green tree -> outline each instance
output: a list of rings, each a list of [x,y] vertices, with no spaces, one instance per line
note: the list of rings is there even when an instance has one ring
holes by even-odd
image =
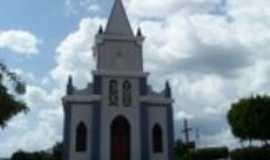
[[[44,151],[29,152],[23,151],[19,151],[15,152],[11,157],[11,160],[54,160],[51,155],[51,154],[48,153]]]
[[[182,158],[184,155],[188,150],[189,149],[185,148],[185,146],[183,142],[182,143],[182,139],[181,141],[180,139],[176,141],[174,147],[174,151],[175,159],[177,159],[177,160]]]
[[[259,140],[264,141],[266,145],[268,143],[267,142],[270,138],[270,122],[269,124],[270,118],[270,97],[266,95],[260,96],[262,95],[258,95],[256,96],[252,96],[247,98],[243,98],[241,99],[237,102],[232,104],[227,116],[228,121],[231,127],[232,133],[243,141],[245,140],[249,140],[251,144],[252,140]]]
[[[0,62],[0,127],[3,128],[5,127],[8,121],[9,120],[14,116],[21,112],[25,112],[28,111],[28,108],[24,102],[18,99],[17,99],[16,95],[21,95],[25,93],[25,84],[20,80],[19,79],[16,74],[8,70],[8,69],[4,64]]]
[[[53,147],[45,150],[36,151],[32,152],[28,152],[26,151],[20,150],[14,153],[13,154],[10,159],[13,160],[62,160],[63,158],[63,143],[61,142],[57,142]]]
[[[12,156],[11,159],[12,160],[27,160],[28,156],[26,152],[20,150],[20,151],[15,152]]]
[[[62,142],[58,142],[53,146],[52,150],[52,154],[53,160],[62,160],[63,158],[63,143]]]

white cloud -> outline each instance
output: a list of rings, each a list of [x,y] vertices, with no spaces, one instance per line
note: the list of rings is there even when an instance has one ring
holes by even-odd
[[[0,156],[9,156],[13,153],[21,149],[27,151],[34,151],[47,149],[51,147],[58,141],[62,141],[63,121],[63,112],[62,107],[61,98],[64,94],[63,91],[56,88],[48,92],[43,88],[36,86],[28,85],[26,94],[23,98],[26,103],[30,109],[27,114],[20,114],[11,120],[8,124],[8,128],[2,132],[0,132],[0,137],[5,137],[1,143],[0,148],[4,148],[0,152]]]
[[[243,19],[241,20],[246,20],[250,21],[251,20],[255,21],[264,19],[268,19],[268,23],[269,22],[269,18],[270,12],[268,7],[270,4],[270,2],[267,0],[247,0],[249,1],[243,0],[239,0],[235,1],[228,1],[228,5],[231,16],[232,14],[234,17],[238,17]]]
[[[27,126],[29,125],[27,120],[26,118],[26,114],[22,113],[21,113],[15,117],[9,122],[8,121],[8,126],[11,130],[11,128],[17,130],[25,131],[27,130]]]
[[[51,74],[54,79],[62,83],[66,81],[69,74],[73,75],[75,78],[75,84],[77,84],[81,87],[85,85],[91,78],[91,71],[95,66],[95,61],[93,58],[92,49],[94,42],[94,37],[97,32],[99,25],[104,24],[104,20],[96,18],[86,18],[81,20],[78,30],[71,33],[64,39],[56,49],[57,55],[56,57],[57,65],[52,71]]]
[[[36,54],[39,52],[38,47],[38,45],[40,42],[37,37],[30,32],[29,31],[17,30],[8,30],[6,31],[0,31],[0,48],[4,48],[23,55],[31,55]]]
[[[67,11],[69,14],[73,14],[77,15],[77,14],[85,12],[88,13],[95,13],[99,11],[100,10],[100,6],[99,5],[96,1],[90,0],[65,0],[65,5],[67,9]]]
[[[68,74],[74,75],[76,81],[74,82],[79,86],[84,86],[86,82],[88,82],[91,77],[91,68],[94,68],[92,53],[93,38],[100,24],[104,24],[104,20],[96,19],[86,18],[81,20],[78,30],[71,33],[60,43],[56,50],[57,53],[56,58],[57,64],[49,76],[51,77],[43,79],[39,85],[32,85],[37,78],[33,74],[24,72],[24,71],[17,69],[15,71],[22,76],[23,79],[30,79],[30,84],[27,85],[27,93],[23,97],[23,98],[30,108],[30,112],[26,116],[22,115],[17,116],[9,122],[9,131],[14,134],[10,135],[7,132],[2,132],[0,135],[8,137],[0,144],[0,148],[4,148],[0,153],[1,156],[8,156],[20,149],[28,151],[33,151],[47,149],[57,142],[62,140],[63,114],[61,99],[64,94],[65,84]],[[57,83],[54,89],[48,90],[45,85],[56,81]],[[23,128],[19,125],[25,126]]]
[[[265,8],[269,2],[265,0],[260,0],[254,4],[249,1],[228,1],[228,15],[215,15],[210,12],[221,2],[217,0],[203,0],[181,1],[171,0],[164,2],[159,2],[155,0],[147,0],[143,3],[138,0],[125,1],[132,21],[140,25],[146,38],[144,54],[146,69],[152,73],[150,77],[154,88],[163,88],[165,79],[170,80],[176,102],[174,106],[176,123],[176,129],[183,118],[189,118],[193,127],[201,129],[201,146],[212,145],[227,145],[231,147],[236,146],[237,140],[233,138],[226,123],[226,113],[232,102],[241,97],[256,93],[267,93],[270,89],[268,82],[270,72],[269,67],[270,63],[269,56],[270,49],[268,44],[270,37],[268,12]],[[76,86],[84,87],[87,82],[91,80],[91,71],[95,66],[94,60],[92,56],[92,48],[94,41],[94,36],[100,24],[104,24],[106,20],[92,17],[81,19],[78,29],[69,34],[59,45],[56,50],[56,65],[51,72],[52,79],[44,79],[45,85],[53,80],[59,82],[54,90],[48,91],[38,86],[28,86],[29,91],[25,97],[33,110],[27,120],[19,123],[11,122],[12,129],[16,129],[20,123],[29,125],[33,120],[39,122],[30,128],[35,134],[33,143],[27,144],[33,135],[26,131],[20,135],[12,136],[4,144],[10,144],[10,150],[19,142],[18,146],[30,149],[39,149],[49,146],[55,141],[61,139],[62,113],[60,100],[62,96],[65,83],[69,74],[74,75]],[[40,137],[47,140],[42,146],[35,143]],[[13,121],[20,121],[24,117],[20,117]],[[176,136],[181,137],[179,128]],[[48,134],[44,135],[48,129]]]
[[[100,6],[96,4],[92,4],[94,5],[90,5],[88,8],[88,9],[91,13],[92,10],[92,12],[96,12],[100,10]]]
[[[37,77],[32,73],[28,72],[24,72],[22,69],[18,68],[17,68],[12,71],[16,73],[18,77],[22,78],[23,81],[32,82],[33,82],[37,81]]]
[[[128,11],[133,15],[143,18],[147,17],[148,18],[154,18],[152,17],[159,18],[166,18],[171,15],[175,13],[180,12],[187,15],[191,14],[202,13],[208,13],[215,10],[217,6],[222,1],[218,0],[167,0],[166,3],[164,1],[148,0],[144,0],[143,4],[140,0],[130,0],[125,3],[128,9]]]
[[[55,108],[61,105],[61,98],[59,97],[63,96],[63,92],[61,90],[55,89],[51,90],[51,92],[46,91],[45,89],[37,86],[30,86],[28,84],[27,89],[27,94],[23,96],[28,105],[31,106],[31,109],[39,109],[37,110],[44,109],[44,108],[41,107],[45,107],[45,109],[53,108]]]
[[[24,72],[23,70],[15,69],[16,73],[22,76],[22,79],[30,80],[27,86],[27,93],[23,97],[23,98],[30,108],[30,112],[25,116],[18,116],[10,121],[9,129],[12,135],[7,134],[10,132],[2,132],[0,135],[7,137],[4,142],[0,144],[0,148],[6,148],[0,151],[0,155],[8,156],[19,149],[30,151],[46,149],[52,146],[56,141],[60,141],[62,139],[63,113],[61,99],[64,94],[65,84],[68,74],[74,75],[75,79],[75,83],[79,86],[84,86],[91,78],[91,69],[93,69],[95,65],[93,62],[92,52],[93,38],[100,24],[104,24],[104,20],[98,19],[85,18],[81,20],[78,30],[71,33],[60,43],[56,50],[57,53],[56,58],[57,64],[49,76],[51,76],[50,83],[54,82],[58,82],[54,89],[49,90],[43,86],[43,82],[36,85],[31,85],[36,82],[36,78],[33,74]],[[48,79],[44,78],[44,83],[48,83]],[[19,126],[24,124],[23,131]],[[44,139],[44,142],[40,143],[40,139]],[[22,132],[18,132],[19,129]]]
[[[8,124],[8,127],[0,132],[0,136],[3,138],[0,144],[0,153],[1,157],[7,157],[11,155],[15,152],[19,150],[30,151],[35,151],[47,149],[53,146],[57,142],[62,140],[62,132],[63,114],[61,102],[62,92],[56,89],[51,91],[52,92],[47,92],[43,89],[39,87],[35,86],[29,86],[28,91],[25,96],[25,101],[31,110],[26,114],[20,114],[12,119]]]
[[[56,132],[55,128],[52,127],[53,124],[45,121],[40,121],[36,126],[27,128],[27,131],[21,131],[18,129],[16,134],[12,136],[7,138],[2,144],[4,149],[1,151],[1,155],[9,155],[19,150],[30,151],[34,151],[47,149],[52,146],[58,141],[62,139],[59,137],[59,133]],[[52,117],[47,117],[50,118],[54,118]],[[41,142],[42,139],[42,144]]]
[[[228,15],[216,15],[209,12],[195,12],[183,14],[181,10],[168,13],[161,19],[147,19],[148,13],[144,17],[145,9],[140,13],[142,17],[138,20],[146,39],[144,56],[145,56],[146,69],[152,73],[150,81],[154,84],[161,85],[167,78],[172,82],[173,94],[176,100],[175,107],[176,114],[175,115],[177,121],[186,118],[197,120],[200,119],[201,122],[195,121],[194,125],[203,127],[209,123],[208,117],[214,117],[211,121],[211,126],[204,130],[209,130],[218,126],[222,127],[214,130],[214,136],[206,134],[201,136],[206,139],[203,145],[227,145],[231,147],[235,147],[237,142],[226,127],[226,113],[232,102],[241,97],[256,93],[267,93],[270,89],[267,84],[269,77],[269,47],[268,43],[270,39],[269,22],[270,19],[265,16],[266,12],[255,12],[249,13],[255,16],[245,15],[241,8],[242,5],[230,3],[228,13],[231,17],[228,20]],[[248,11],[250,5],[250,1],[242,1],[244,10]],[[261,4],[253,5],[256,9],[261,8],[268,2],[260,0]],[[149,4],[149,13],[154,5],[159,5],[157,4]],[[164,9],[174,1],[169,1],[163,9]],[[149,16],[155,16],[156,12],[151,12]],[[217,139],[227,139],[223,143]],[[161,8],[160,13],[164,13]]]

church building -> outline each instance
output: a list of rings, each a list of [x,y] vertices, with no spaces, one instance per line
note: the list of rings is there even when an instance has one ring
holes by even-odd
[[[148,82],[149,73],[145,72],[143,66],[143,47],[144,37],[140,29],[134,34],[127,17],[123,4],[121,0],[115,0],[112,11],[105,29],[100,28],[95,37],[95,43],[93,47],[93,51],[96,63],[96,68],[92,72],[93,82],[88,84],[85,89],[78,89],[73,85],[71,76],[68,80],[66,94],[63,98],[64,118],[64,160],[173,160],[173,146],[174,140],[173,117],[171,88],[167,81],[164,85],[164,90],[157,92],[153,91],[151,86]]]

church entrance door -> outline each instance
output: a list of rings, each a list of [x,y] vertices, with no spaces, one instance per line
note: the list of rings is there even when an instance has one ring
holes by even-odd
[[[129,123],[126,118],[125,118],[121,116],[119,117],[118,117],[112,122],[111,129],[111,160],[130,160],[130,127]]]

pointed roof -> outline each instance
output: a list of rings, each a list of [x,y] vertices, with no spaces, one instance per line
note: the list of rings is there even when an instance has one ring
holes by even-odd
[[[120,35],[125,36],[134,36],[128,19],[126,12],[123,5],[122,0],[115,0],[115,2],[106,28],[105,33],[110,34]]]

